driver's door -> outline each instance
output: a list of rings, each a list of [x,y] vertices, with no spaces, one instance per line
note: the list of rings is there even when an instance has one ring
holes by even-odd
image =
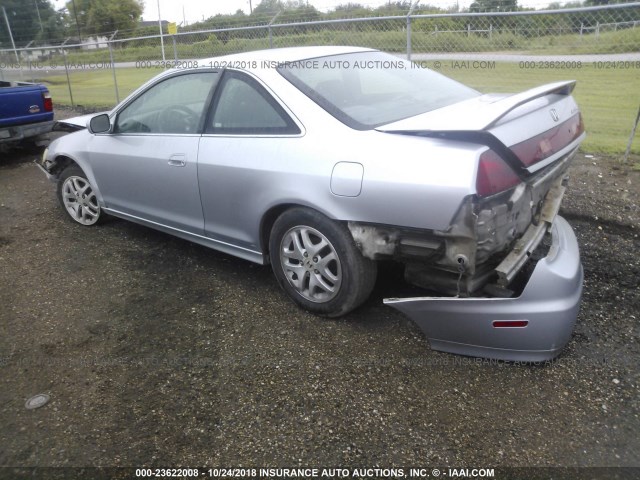
[[[107,210],[113,211],[201,235],[204,229],[204,222],[197,177],[197,155],[204,114],[219,78],[219,73],[215,71],[199,72],[180,72],[153,85],[118,112],[111,133],[93,135],[89,145],[90,162]]]

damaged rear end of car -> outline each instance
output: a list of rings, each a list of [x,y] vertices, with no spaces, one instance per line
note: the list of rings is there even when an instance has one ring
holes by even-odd
[[[385,299],[385,303],[404,313],[421,327],[434,349],[459,354],[514,361],[542,361],[556,357],[570,338],[579,309],[583,275],[576,238],[570,226],[558,213],[568,180],[567,170],[585,135],[581,114],[571,94],[576,82],[559,82],[510,96],[486,95],[433,112],[380,127],[380,132],[465,142],[480,146],[475,177],[475,193],[465,197],[447,229],[426,231],[394,230],[351,222],[349,228],[364,255],[373,258],[392,258],[404,263],[406,281],[434,292],[441,296]]]

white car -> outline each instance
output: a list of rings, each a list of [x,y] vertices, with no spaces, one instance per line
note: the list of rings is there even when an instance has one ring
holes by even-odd
[[[576,239],[568,223],[556,215],[566,186],[566,171],[585,134],[579,109],[571,96],[575,81],[558,82],[513,95],[483,95],[442,75],[380,51],[351,47],[305,47],[252,52],[198,61],[194,68],[165,71],[138,89],[109,113],[64,122],[80,130],[52,142],[39,165],[57,185],[60,202],[77,225],[94,226],[106,214],[133,221],[272,268],[282,289],[301,307],[328,317],[344,315],[365,302],[375,283],[378,259],[391,259],[404,264],[406,281],[427,289],[429,297],[384,300],[420,324],[433,348],[456,353],[512,360],[543,360],[556,356],[570,337],[580,303],[582,271]]]

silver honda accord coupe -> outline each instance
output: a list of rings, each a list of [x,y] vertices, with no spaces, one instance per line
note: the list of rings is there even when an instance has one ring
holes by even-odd
[[[513,95],[481,94],[438,73],[386,53],[356,47],[303,47],[252,52],[191,62],[189,67],[164,71],[134,92],[110,112],[63,121],[58,127],[76,131],[51,143],[38,164],[56,186],[63,209],[77,225],[95,226],[107,215],[123,218],[259,264],[271,264],[277,282],[297,305],[321,316],[338,317],[354,310],[368,298],[376,280],[378,260],[393,260],[403,265],[406,281],[425,289],[424,297],[384,299],[386,304],[405,313],[422,328],[433,349],[467,355],[508,360],[542,361],[557,356],[571,336],[580,304],[583,276],[576,238],[569,224],[557,214],[567,183],[567,169],[585,134],[580,111],[571,95],[575,81],[560,81]]]

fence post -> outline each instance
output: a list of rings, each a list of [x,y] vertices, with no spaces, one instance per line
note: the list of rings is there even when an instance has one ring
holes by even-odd
[[[407,37],[406,42],[407,60],[411,61],[411,52],[412,54],[411,46],[412,48],[411,39],[411,18],[408,14],[406,20],[406,29]]]
[[[65,44],[71,39],[67,38],[61,45],[61,49],[63,56],[64,63],[69,93],[72,107],[75,107],[75,104],[73,98],[71,85],[70,80],[66,55],[66,52],[64,48]]]
[[[637,116],[633,127],[631,133],[625,153],[623,159],[624,163],[626,164],[628,160],[632,145],[633,141],[638,125],[640,122],[640,107],[639,107]]]
[[[32,83],[35,83],[35,79],[33,73],[31,56],[28,49],[33,44],[35,40],[31,40],[24,48],[25,54],[27,55],[27,59],[30,77]]]
[[[412,3],[406,17],[406,25],[407,41],[406,39],[407,60],[411,60],[412,49],[411,34],[411,15],[413,11],[415,6],[418,2]]]
[[[279,11],[271,20],[268,25],[268,29],[269,47],[270,49],[273,48],[272,33],[272,25],[278,16],[280,15],[281,11]]]
[[[470,37],[471,33],[471,26],[469,23],[467,26],[467,36]]]
[[[108,40],[108,45],[110,57],[112,72],[114,84],[116,99],[116,103],[120,103],[119,96],[119,92],[117,83],[114,59],[113,60],[112,42],[118,31],[117,29]]]
[[[175,37],[175,35],[172,35],[173,48],[174,54],[174,62],[177,63],[178,59],[176,42]]]

